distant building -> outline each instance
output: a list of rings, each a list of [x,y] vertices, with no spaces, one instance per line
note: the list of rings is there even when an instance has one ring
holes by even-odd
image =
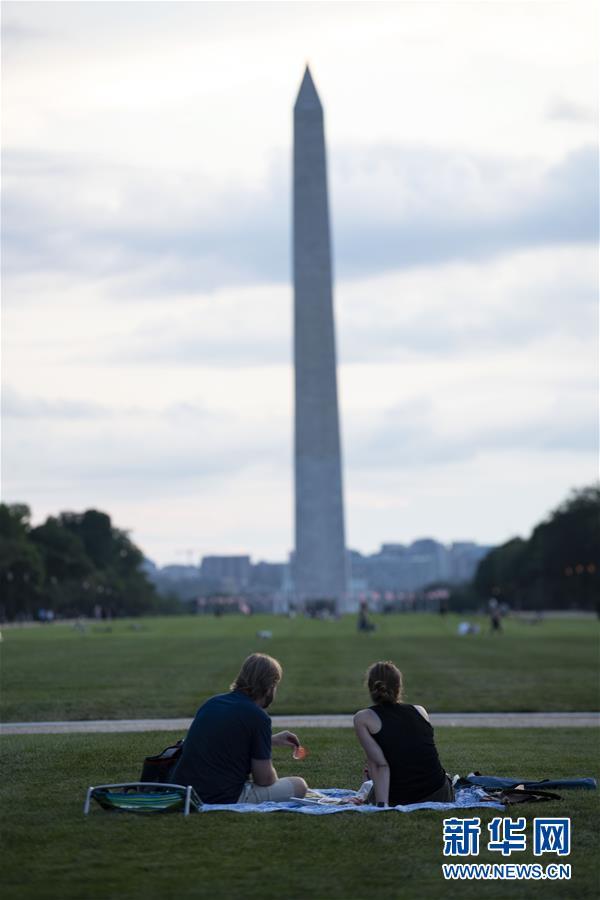
[[[250,556],[242,555],[238,556],[207,556],[203,557],[200,568],[201,577],[207,581],[216,583],[224,590],[237,592],[246,589],[249,585],[251,573],[251,565]]]
[[[451,545],[449,550],[450,566],[449,581],[453,583],[462,583],[470,581],[474,576],[480,561],[493,549],[491,546],[479,545],[473,542],[456,542]]]
[[[403,544],[393,543],[387,543],[381,545],[380,555],[389,556],[396,556],[401,557],[406,555],[407,549]]]
[[[348,556],[353,598],[364,589],[365,583],[369,591],[382,592],[414,591],[435,583],[465,583],[473,578],[479,562],[492,548],[469,542],[460,542],[447,546],[431,538],[422,538],[407,546],[397,543],[384,543],[377,553],[367,556],[353,550],[348,550]]]
[[[471,581],[481,560],[493,548],[470,542],[455,542],[447,546],[431,538],[421,538],[407,546],[399,543],[384,543],[376,554],[366,555],[350,549],[345,553],[349,573],[346,610],[354,612],[365,599],[379,609],[389,601],[403,600],[401,596],[437,584],[459,584]],[[221,556],[205,556],[199,566],[173,565],[157,568],[150,559],[144,561],[144,570],[161,593],[174,594],[185,600],[201,594],[209,596],[215,593],[243,595],[254,608],[284,613],[296,604],[295,588],[292,577],[294,557],[292,552],[288,563],[260,561],[254,565],[249,555]]]
[[[285,563],[272,563],[261,561],[251,566],[250,585],[253,591],[266,592],[278,592],[283,588]]]
[[[367,558],[369,588],[376,591],[398,590],[412,589],[414,580],[411,576],[410,563],[406,549],[399,546],[399,545],[382,545],[379,552]]]
[[[160,576],[163,580],[182,581],[196,581],[200,576],[199,568],[196,566],[177,564],[171,564],[163,567],[159,570]]]
[[[431,538],[425,538],[414,541],[407,550],[415,572],[419,571],[419,578],[423,585],[439,581],[447,581],[449,574],[449,561],[447,547]]]

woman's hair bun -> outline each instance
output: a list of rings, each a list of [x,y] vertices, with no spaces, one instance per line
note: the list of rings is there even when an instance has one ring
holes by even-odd
[[[391,662],[379,662],[373,664],[367,672],[366,682],[369,691],[374,702],[385,702],[394,703],[399,701],[402,693],[402,675],[399,669]]]

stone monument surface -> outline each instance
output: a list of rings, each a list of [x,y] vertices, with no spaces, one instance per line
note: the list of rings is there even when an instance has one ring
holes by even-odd
[[[323,111],[310,71],[307,66],[294,108],[293,237],[294,295],[295,431],[295,551],[292,569],[294,594],[300,604],[325,599],[334,601],[337,612],[343,612],[346,600],[347,582],[340,438],[337,388],[331,253]]]

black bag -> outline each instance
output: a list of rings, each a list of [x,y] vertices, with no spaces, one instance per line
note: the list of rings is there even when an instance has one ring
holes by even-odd
[[[179,740],[175,744],[164,749],[160,754],[153,756],[149,756],[144,759],[142,771],[139,781],[143,782],[166,783],[170,783],[170,775],[176,763],[181,755],[183,747],[183,740]]]
[[[494,791],[488,791],[491,795],[505,805],[512,805],[527,802],[541,802],[562,799],[560,795],[549,791],[527,789],[522,785],[518,785],[513,788],[507,789],[503,789],[498,792]]]

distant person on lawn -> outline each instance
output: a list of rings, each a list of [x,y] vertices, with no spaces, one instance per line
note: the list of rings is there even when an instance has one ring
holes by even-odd
[[[272,736],[271,719],[265,711],[271,704],[282,676],[282,668],[278,661],[265,654],[255,653],[246,659],[229,692],[212,697],[199,708],[184,741],[182,754],[169,776],[171,783],[192,785],[203,802],[209,804],[258,803],[266,801],[279,802],[306,795],[307,785],[303,778],[295,776],[279,778],[272,762],[272,746],[298,747],[300,743],[296,735],[286,730]]]
[[[366,601],[364,601],[360,604],[357,622],[357,627],[359,632],[371,632],[375,630],[375,625],[369,621],[368,614],[368,607]]]
[[[498,601],[495,597],[489,599],[488,609],[490,620],[491,632],[502,632],[502,625],[501,621],[502,615],[502,610]]]
[[[366,754],[368,775],[373,781],[373,788],[366,801],[382,806],[393,806],[424,802],[454,802],[454,790],[451,782],[440,762],[434,740],[433,730],[426,709],[401,702],[402,692],[402,674],[392,662],[376,662],[367,670],[366,681],[373,705],[356,713],[354,717],[354,726],[357,737]]]

